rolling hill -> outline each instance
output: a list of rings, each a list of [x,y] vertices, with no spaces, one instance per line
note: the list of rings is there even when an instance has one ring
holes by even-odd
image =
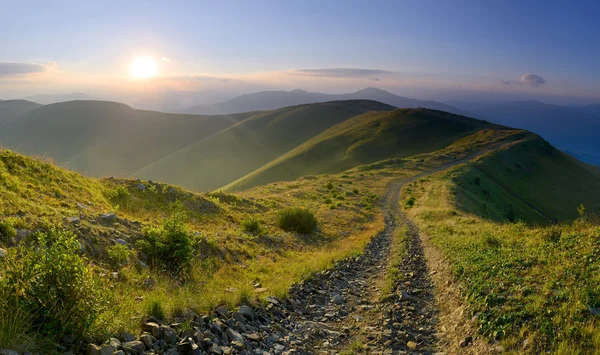
[[[199,190],[210,190],[219,188],[257,169],[291,150],[336,124],[369,111],[392,111],[394,107],[373,101],[361,100],[331,102],[288,107],[255,115],[239,123],[195,143],[139,170],[134,175],[144,178],[170,182],[189,188]]]
[[[349,119],[331,128],[275,160],[246,176],[224,187],[225,191],[241,190],[281,180],[291,180],[306,175],[329,173],[337,173],[353,167],[387,159],[407,157],[441,149],[458,139],[480,129],[494,129],[498,126],[474,119],[444,112],[425,109],[398,109],[391,112],[371,112]]]
[[[488,120],[492,122],[517,128],[527,129],[542,136],[558,148],[582,160],[592,164],[600,164],[600,142],[597,138],[600,133],[600,110],[597,105],[592,105],[579,107],[571,106],[563,106],[548,104],[538,101],[519,101],[497,102],[484,104],[478,103],[462,103],[458,101],[450,101],[451,104],[473,113],[474,117]]]
[[[24,100],[8,100],[4,101],[0,101],[0,124],[10,121],[16,118],[29,111],[42,106],[42,105],[32,102]]]
[[[131,173],[198,140],[217,132],[252,115],[252,113],[224,116],[177,115],[150,111],[136,110],[126,105],[114,102],[92,101],[73,101],[42,106],[24,101],[14,102],[24,113],[15,117],[16,110],[9,107],[11,102],[7,101],[0,104],[0,117],[13,117],[10,121],[5,121],[0,132],[0,145],[26,154],[49,157],[60,165],[94,176],[127,176]],[[28,108],[37,107],[26,111],[23,107]]]
[[[25,100],[32,101],[44,105],[62,102],[81,100],[87,101],[92,100],[101,100],[91,96],[84,93],[75,92],[68,94],[42,94],[34,95],[23,98]]]
[[[266,91],[239,96],[226,101],[212,105],[202,105],[196,106],[180,111],[184,113],[205,114],[228,114],[261,110],[271,110],[296,105],[331,101],[354,100],[371,100],[380,102],[400,108],[416,108],[420,107],[441,110],[458,114],[467,114],[467,112],[445,104],[433,101],[424,101],[398,96],[384,90],[373,88],[367,88],[356,92],[344,94],[333,94],[313,93],[298,89],[290,91]]]

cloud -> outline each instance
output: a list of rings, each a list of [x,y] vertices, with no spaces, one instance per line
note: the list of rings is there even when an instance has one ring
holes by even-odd
[[[393,73],[385,70],[377,69],[346,68],[325,68],[323,69],[299,69],[292,72],[292,74],[319,77],[329,77],[344,78],[367,77],[379,76],[384,75],[391,74]]]
[[[529,73],[525,74],[521,77],[521,83],[532,86],[533,87],[538,87],[546,83],[546,80],[540,76],[534,74]]]
[[[370,81],[377,81],[377,82],[381,81],[379,78],[375,77],[373,78],[369,78]]]
[[[45,72],[47,68],[43,65],[39,64],[27,63],[14,63],[0,62],[0,77],[5,77],[17,75]],[[56,66],[56,63],[53,64]]]
[[[171,59],[166,57],[163,57],[159,59],[163,62],[170,63],[171,63]]]

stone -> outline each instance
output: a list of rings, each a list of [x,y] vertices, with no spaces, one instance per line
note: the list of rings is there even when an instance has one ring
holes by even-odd
[[[177,334],[174,329],[164,325],[160,327],[162,329],[163,333],[163,339],[166,343],[170,345],[174,345],[176,343],[178,339]]]
[[[72,217],[67,217],[67,221],[72,224],[76,224],[80,222],[80,220],[81,220],[79,216],[70,216]]]
[[[123,342],[128,342],[136,340],[136,337],[132,334],[125,332],[123,332],[120,337],[120,340]]]
[[[156,281],[152,277],[148,277],[148,278],[144,280],[144,287],[147,289],[151,289],[155,287],[156,285]]]
[[[145,350],[145,345],[141,341],[133,340],[135,341],[130,341],[122,343],[123,350],[127,353],[130,354],[142,354]]]
[[[119,350],[113,353],[115,354],[112,355],[126,355],[124,351],[120,350]]]
[[[262,338],[259,334],[255,333],[251,333],[253,334],[248,334],[247,339],[253,342],[259,342],[263,339]]]
[[[408,341],[407,343],[407,347],[412,350],[415,350],[417,348],[417,344],[413,341]]]
[[[17,244],[29,238],[29,236],[33,233],[31,230],[23,229],[16,229],[16,236],[15,241]]]
[[[231,344],[232,347],[238,350],[240,350],[244,349],[245,345],[244,342],[234,341],[232,341]]]
[[[117,348],[114,348],[112,345],[108,344],[103,344],[101,347],[100,351],[101,355],[113,355]]]
[[[86,351],[86,355],[101,355],[101,347],[97,345],[93,344],[88,344],[87,350]],[[1,354],[6,355],[8,355],[1,352],[0,353]]]
[[[338,305],[340,305],[344,303],[344,301],[341,295],[337,294],[332,297],[332,302],[333,302]]]
[[[226,331],[226,334],[230,342],[236,341],[241,342],[243,343],[245,339],[241,336],[241,334],[234,330],[230,328],[229,327]]]
[[[248,306],[240,306],[239,309],[239,313],[240,313],[249,320],[253,320],[255,318],[255,314],[252,308]]]
[[[143,191],[147,188],[146,187],[144,184],[140,183],[139,182],[136,186],[138,190]]]
[[[121,343],[118,339],[114,338],[110,338],[107,343],[116,349],[117,349],[121,347]]]
[[[587,307],[590,313],[595,316],[600,315],[600,308],[596,308],[589,305]]]
[[[402,290],[399,296],[399,300],[402,302],[412,301],[414,298],[406,292]]]
[[[213,345],[208,349],[208,353],[211,354],[222,354],[222,349],[219,345],[215,344],[211,344]]]
[[[125,246],[127,245],[127,243],[124,239],[120,238],[116,238],[118,239],[115,239],[115,242],[118,244]]]
[[[224,317],[228,315],[227,314],[229,310],[227,306],[223,305],[215,309],[215,311],[220,317]]]
[[[153,336],[149,334],[144,334],[140,336],[140,341],[144,343],[144,344],[147,349],[151,349],[156,341],[156,338]]]
[[[161,339],[162,338],[164,333],[158,324],[153,322],[144,323],[143,330],[149,333],[154,337],[157,339]]]
[[[0,248],[0,258],[6,258],[8,254],[7,250],[2,248]]]
[[[107,213],[105,214],[101,214],[100,217],[103,220],[109,222],[113,222],[117,220],[117,215],[114,213]]]

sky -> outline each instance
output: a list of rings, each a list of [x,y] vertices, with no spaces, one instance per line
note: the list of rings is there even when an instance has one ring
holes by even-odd
[[[180,93],[203,93],[203,99],[209,101],[261,90],[288,90],[297,89],[333,93],[349,92],[368,87],[378,87],[402,95],[421,99],[483,101],[514,99],[537,99],[557,103],[600,103],[600,20],[600,1],[491,1],[485,0],[351,1],[306,0],[300,1],[202,1],[129,0],[125,1],[78,1],[70,0],[16,1],[0,0],[0,99],[18,98],[36,94],[62,94],[76,91],[99,97],[126,101],[145,100]],[[140,57],[151,57],[157,64],[156,76],[149,78],[132,78],[130,63]]]

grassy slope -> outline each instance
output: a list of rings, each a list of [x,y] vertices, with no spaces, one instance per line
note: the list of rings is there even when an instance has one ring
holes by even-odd
[[[395,157],[400,158],[438,150],[448,145],[457,139],[482,128],[496,129],[500,127],[477,120],[444,112],[425,109],[399,109],[392,112],[376,113],[367,113],[342,122],[250,174],[226,186],[224,191],[236,191],[280,180],[292,180],[300,176],[311,174],[337,173],[353,167]]]
[[[126,105],[112,102],[92,101],[73,101],[43,106],[29,111],[10,122],[3,124],[0,133],[0,143],[5,147],[28,154],[49,157],[62,166],[96,176],[126,176],[132,172],[185,146],[249,117],[251,113],[229,116],[176,115],[150,111],[136,110]]]
[[[509,353],[597,354],[600,347],[597,322],[587,308],[600,306],[600,294],[598,272],[599,229],[596,224],[579,220],[571,222],[577,215],[578,203],[584,203],[590,212],[599,213],[600,177],[593,169],[557,151],[537,136],[527,133],[512,143],[480,157],[476,162],[463,165],[415,182],[404,188],[404,203],[407,213],[443,252],[452,266],[454,275],[460,282],[471,313],[478,321],[481,334],[490,339],[497,339],[499,345]],[[546,219],[572,219],[556,226],[546,227],[537,224],[550,222]],[[513,206],[514,217],[526,222],[510,223],[507,215],[509,203]],[[415,205],[407,202],[412,199]]]
[[[332,102],[289,107],[256,115],[229,128],[195,143],[138,171],[135,175],[145,178],[166,181],[197,190],[210,190],[218,188],[243,176],[285,153],[334,125],[365,112],[373,110],[393,110],[391,106],[371,101],[357,100],[353,101]]]

